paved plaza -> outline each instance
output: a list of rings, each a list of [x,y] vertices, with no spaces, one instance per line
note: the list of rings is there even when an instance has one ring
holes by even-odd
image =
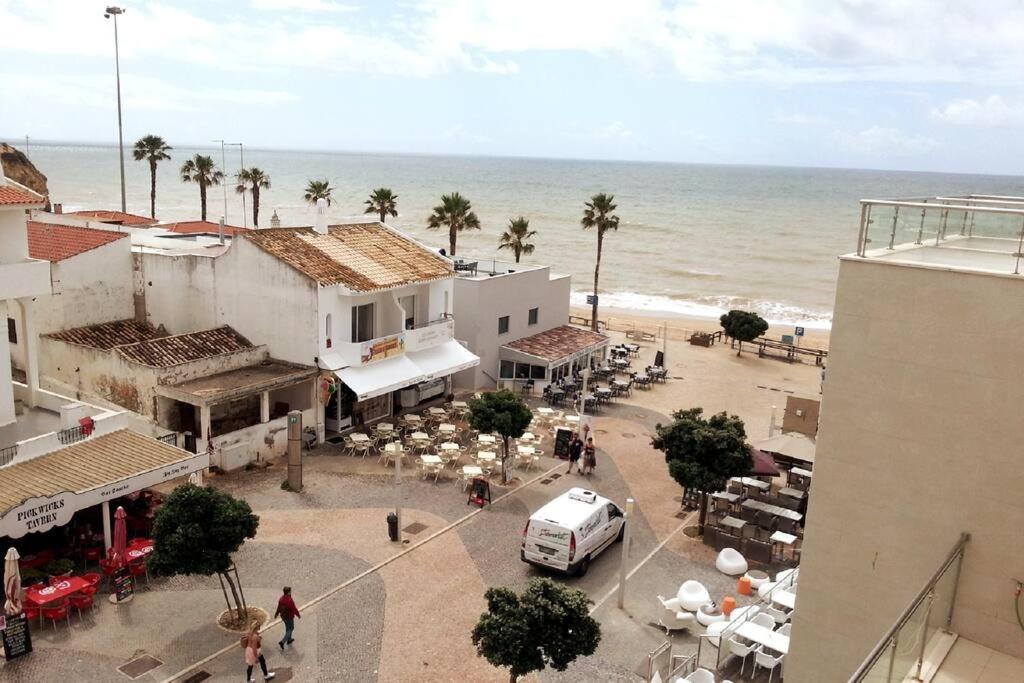
[[[508,488],[493,485],[494,504],[477,512],[453,477],[425,481],[409,470],[398,488],[392,471],[366,459],[341,454],[339,447],[323,446],[306,455],[302,493],[284,491],[285,465],[211,478],[209,483],[246,499],[261,519],[257,536],[235,556],[248,604],[273,611],[282,586],[289,584],[300,607],[312,601],[296,624],[295,645],[283,652],[276,646],[283,627],[274,625],[264,635],[264,653],[281,681],[507,680],[507,671],[494,669],[475,653],[469,634],[484,606],[483,592],[490,586],[521,588],[543,572],[520,561],[519,542],[528,514],[559,494],[581,483],[622,504],[630,495],[638,503],[633,525],[625,610],[616,606],[620,553],[617,545],[596,560],[584,578],[557,578],[586,591],[596,604],[594,615],[602,623],[603,638],[596,655],[578,661],[565,673],[543,672],[539,680],[640,680],[649,652],[665,642],[664,630],[654,625],[659,611],[655,595],[673,595],[682,581],[693,578],[705,583],[714,599],[735,594],[735,581],[715,571],[713,551],[681,531],[694,517],[680,514],[680,488],[668,475],[662,454],[650,448],[650,434],[669,408],[703,404],[697,394],[712,395],[707,407],[731,394],[731,410],[746,418],[751,439],[765,436],[771,399],[749,379],[743,388],[719,377],[688,378],[682,367],[675,368],[678,378],[604,407],[594,423],[599,447],[597,469],[591,478],[565,473],[566,463],[546,457]],[[214,625],[225,604],[217,578],[177,577],[144,583],[132,604],[116,607],[103,600],[94,614],[72,615],[70,626],[35,628],[33,655],[1,666],[5,681],[103,681],[132,680],[117,668],[144,654],[160,663],[134,681],[243,680],[243,654],[236,637]],[[788,366],[786,388],[816,394],[818,373],[814,367]],[[401,497],[406,544],[388,541],[385,518]],[[727,348],[678,350],[679,367],[687,356],[732,356]],[[680,631],[670,636],[677,652],[693,651],[697,638]],[[743,358],[743,365],[776,365],[773,361]]]

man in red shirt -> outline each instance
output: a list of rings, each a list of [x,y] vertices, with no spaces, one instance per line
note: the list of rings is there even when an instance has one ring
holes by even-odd
[[[283,650],[286,644],[292,644],[294,640],[292,636],[294,628],[294,619],[302,617],[291,595],[291,587],[287,586],[283,588],[283,594],[280,598],[274,616],[281,618],[285,628],[284,636],[279,643],[279,647]]]

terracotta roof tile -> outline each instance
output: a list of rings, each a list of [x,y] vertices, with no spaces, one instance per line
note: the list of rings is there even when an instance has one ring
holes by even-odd
[[[159,224],[152,227],[164,229],[174,233],[185,234],[210,233],[216,235],[219,231],[219,224],[214,222],[206,221],[179,221],[179,222]],[[225,235],[236,235],[245,232],[249,232],[249,229],[238,226],[225,225]]]
[[[268,229],[247,232],[244,236],[258,246],[323,285],[341,285],[353,291],[367,292],[450,277],[454,274],[451,263],[445,258],[405,236],[379,223],[361,223],[329,226],[328,234],[321,234],[308,227]]]
[[[151,367],[167,367],[233,352],[252,348],[252,344],[228,325],[217,328],[153,339],[115,348],[116,352],[128,360]]]
[[[0,178],[0,206],[8,205],[24,205],[39,206],[44,205],[46,201],[44,197],[30,190],[8,180],[4,183],[4,179]]]
[[[505,344],[504,347],[550,361],[556,361],[609,341],[606,335],[565,325]]]
[[[77,210],[68,214],[73,215],[105,223],[129,226],[149,226],[158,223],[155,219],[139,215],[112,210]]]
[[[73,226],[68,226],[31,221],[27,221],[27,230],[29,254],[31,258],[58,262],[123,238],[128,237],[128,233],[124,233]]]
[[[147,323],[141,323],[131,319],[126,319],[65,330],[44,335],[49,338],[65,342],[102,350],[109,350],[115,347],[144,341],[156,338],[160,336],[156,329]]]

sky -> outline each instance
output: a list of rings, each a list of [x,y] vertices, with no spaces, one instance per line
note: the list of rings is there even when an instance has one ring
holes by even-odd
[[[870,168],[1020,175],[1024,163],[1024,3],[1019,0],[954,1],[896,0],[422,0],[407,2],[340,0],[222,0],[155,2],[125,0],[118,22],[126,141],[154,132],[179,147],[224,138],[268,148]],[[117,140],[113,22],[103,18],[105,3],[88,0],[0,0],[0,139],[16,144],[24,139],[108,142]]]

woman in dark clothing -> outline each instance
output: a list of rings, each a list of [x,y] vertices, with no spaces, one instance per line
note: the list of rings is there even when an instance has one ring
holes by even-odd
[[[580,440],[578,433],[574,432],[568,448],[569,458],[570,463],[567,473],[571,473],[575,464],[579,473],[582,473],[579,466],[579,461],[583,451],[584,447],[582,440]]]

